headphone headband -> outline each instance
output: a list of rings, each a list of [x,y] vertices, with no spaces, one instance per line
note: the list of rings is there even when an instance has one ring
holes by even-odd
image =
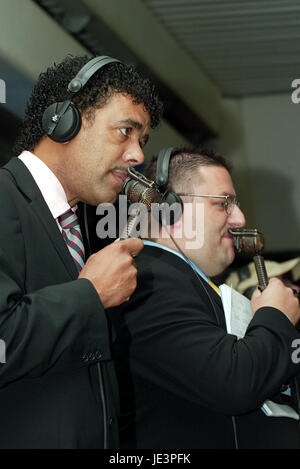
[[[172,213],[170,212],[169,224],[172,225],[182,217],[183,205],[181,198],[175,193],[167,190],[169,167],[170,159],[172,155],[176,150],[173,146],[168,148],[165,148],[160,151],[157,158],[156,177],[155,181],[159,188],[163,194],[163,198],[161,202],[161,207],[159,215],[159,220],[162,225],[167,224],[166,217],[166,208],[163,206],[173,207],[176,203],[175,211]]]
[[[156,177],[156,181],[157,185],[161,187],[165,187],[167,185],[168,179],[168,171],[170,159],[175,149],[174,147],[168,147],[170,148],[165,148],[160,151],[157,158]]]
[[[99,56],[101,57],[96,57],[85,64],[71,81],[68,86],[68,93],[74,94],[80,91],[91,77],[94,73],[107,64],[115,62],[122,63],[118,59],[112,58],[108,56]]]

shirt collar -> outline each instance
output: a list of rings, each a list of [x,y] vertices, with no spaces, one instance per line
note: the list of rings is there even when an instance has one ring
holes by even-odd
[[[28,151],[23,151],[18,157],[25,165],[30,172],[40,190],[45,201],[46,202],[53,217],[56,218],[71,208],[72,210],[75,211],[77,206],[70,208],[64,189],[59,180],[46,164],[42,160],[32,153]]]
[[[145,246],[146,245],[147,245],[155,247],[160,248],[176,255],[182,259],[188,264],[207,282],[209,282],[209,278],[203,273],[195,263],[188,258],[184,256],[179,252],[159,243],[148,240],[142,240]]]

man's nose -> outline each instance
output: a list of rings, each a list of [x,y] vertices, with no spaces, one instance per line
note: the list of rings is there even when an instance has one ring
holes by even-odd
[[[123,159],[125,163],[129,166],[133,166],[141,164],[144,162],[144,154],[141,147],[139,142],[131,142],[129,146],[127,148],[123,155]]]
[[[241,227],[245,226],[246,222],[246,221],[245,217],[241,209],[236,205],[235,205],[232,212],[229,217],[229,220],[228,220],[231,226],[237,227]]]

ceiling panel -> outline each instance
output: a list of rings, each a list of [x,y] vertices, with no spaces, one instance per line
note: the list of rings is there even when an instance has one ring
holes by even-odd
[[[291,81],[300,76],[300,0],[150,0],[141,0],[155,17],[160,24],[166,29],[222,91],[224,95],[237,97],[242,96],[274,93],[291,92]]]

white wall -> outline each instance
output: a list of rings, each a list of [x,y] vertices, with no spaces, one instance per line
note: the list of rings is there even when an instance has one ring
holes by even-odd
[[[234,179],[243,204],[248,221],[247,226],[257,228],[264,232],[267,251],[300,250],[300,186],[299,182],[300,168],[300,104],[293,104],[290,94],[268,96],[248,98],[240,100],[224,100],[223,104],[224,118],[219,145],[219,149],[229,156],[235,164],[237,170],[234,174]]]
[[[1,0],[0,29],[0,79],[5,79],[7,96],[5,105],[9,110],[23,117],[25,105],[31,91],[31,85],[40,73],[55,62],[60,62],[67,54],[80,55],[86,54],[88,51],[71,36],[35,3],[31,0]],[[161,126],[151,132],[149,143],[145,146],[145,155],[147,159],[152,156],[165,146],[181,146],[187,143],[178,131],[162,119]],[[210,97],[216,104],[219,93],[213,89],[214,93]]]
[[[252,189],[246,156],[246,152],[245,133],[243,117],[243,104],[242,100],[232,99],[223,99],[222,108],[222,118],[220,136],[215,145],[218,151],[223,155],[230,159],[233,165],[233,172],[232,176],[237,194],[241,203],[241,207],[246,215],[248,227],[254,226],[255,222],[252,198]]]
[[[144,149],[145,161],[150,160],[152,156],[157,155],[160,150],[167,147],[180,147],[190,145],[190,143],[182,136],[169,124],[164,120],[162,120],[158,127],[154,130],[150,130],[150,137]]]
[[[80,55],[84,54],[88,51],[75,40],[54,21],[35,3],[31,0],[1,0],[0,29],[0,56],[2,60],[6,61],[30,79],[34,79],[52,63],[61,60],[68,54]]]

